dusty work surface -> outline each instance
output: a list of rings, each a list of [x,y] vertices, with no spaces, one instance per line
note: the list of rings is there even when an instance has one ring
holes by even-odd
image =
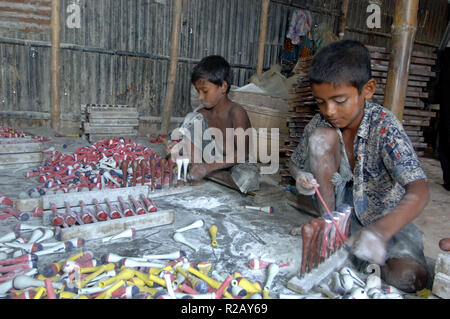
[[[311,217],[299,212],[281,200],[268,204],[274,206],[274,214],[269,214],[239,207],[245,205],[253,205],[253,196],[245,196],[234,190],[208,180],[204,184],[196,186],[190,191],[185,193],[160,197],[155,197],[154,201],[159,210],[175,210],[174,223],[137,231],[133,239],[122,239],[109,243],[103,243],[101,239],[86,241],[85,245],[70,252],[43,256],[39,258],[38,269],[71,256],[80,251],[92,251],[98,262],[102,255],[109,253],[130,257],[138,257],[143,255],[168,253],[177,250],[184,250],[190,262],[196,263],[204,261],[212,262],[214,270],[228,274],[239,272],[247,279],[265,284],[268,269],[255,270],[248,266],[248,258],[257,258],[282,264],[289,263],[289,266],[282,267],[273,284],[271,295],[276,298],[280,292],[294,293],[286,288],[287,281],[296,274],[301,262],[301,238],[288,235],[291,228],[307,222]],[[36,178],[25,178],[25,173],[31,171],[32,167],[22,169],[0,170],[0,192],[14,201],[18,199],[18,194],[40,184]],[[53,137],[51,141],[44,142],[44,150],[52,148],[65,154],[70,154],[82,146],[91,145],[87,141],[73,137],[55,138],[44,129],[34,129],[26,132],[36,135]],[[193,229],[182,233],[187,240],[201,248],[197,251],[173,240],[174,231],[201,218],[206,224],[200,229]],[[0,235],[9,232],[19,223],[14,217],[0,221]],[[217,246],[213,248],[208,228],[213,224],[217,226]],[[161,148],[161,144],[151,144],[146,140],[139,139],[135,141],[158,152]],[[42,225],[42,218],[33,217],[25,224]],[[279,191],[283,189],[263,181],[263,188],[274,187]],[[148,196],[152,200],[152,192]],[[155,194],[161,190],[155,190]]]
[[[278,198],[266,204],[274,207],[273,215],[240,207],[246,205],[254,205],[255,197],[242,195],[236,191],[208,180],[204,184],[196,186],[188,192],[174,195],[155,197],[154,201],[159,210],[171,209],[175,211],[174,223],[137,231],[133,239],[122,239],[109,243],[104,243],[100,240],[88,240],[83,247],[77,248],[70,252],[43,256],[39,258],[38,268],[64,259],[81,251],[93,251],[95,259],[100,260],[102,255],[109,253],[130,257],[139,257],[143,255],[168,253],[177,250],[184,250],[187,254],[189,261],[195,264],[202,262],[212,262],[214,270],[228,274],[239,272],[247,279],[265,284],[268,269],[255,270],[248,266],[248,258],[257,258],[280,264],[290,263],[287,267],[282,267],[274,280],[270,295],[277,299],[280,293],[289,294],[296,293],[287,288],[288,281],[298,273],[301,261],[301,237],[289,235],[291,228],[306,223],[314,217],[301,212],[287,204],[284,198]],[[437,243],[441,238],[449,236],[448,194],[439,183],[439,171],[435,161],[426,159],[424,167],[428,175],[433,199],[416,223],[424,233],[425,253],[430,263],[430,270],[434,267],[433,261],[440,252]],[[40,184],[36,178],[27,178],[24,174],[33,168],[0,171],[0,192],[13,200],[17,200],[18,194]],[[25,132],[35,135],[52,137],[51,141],[44,142],[44,150],[52,147],[61,152],[70,154],[82,146],[91,145],[88,141],[72,137],[56,138],[48,129],[32,129]],[[206,223],[202,228],[190,230],[182,233],[187,240],[201,248],[197,251],[173,240],[174,230],[190,224],[200,218]],[[0,234],[9,233],[18,222],[15,218],[0,219]],[[270,178],[263,178],[263,189],[273,188],[274,193],[283,190]],[[208,228],[213,224],[217,226],[217,247],[212,246]],[[160,144],[152,144],[143,138],[136,141],[158,152],[162,149]],[[40,225],[43,219],[33,216],[26,224]],[[431,175],[427,169],[432,169]]]

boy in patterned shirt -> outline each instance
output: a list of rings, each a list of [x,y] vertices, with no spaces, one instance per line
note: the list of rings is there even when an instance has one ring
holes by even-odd
[[[307,125],[289,164],[290,171],[296,182],[296,189],[303,195],[312,195],[314,206],[324,213],[325,211],[317,201],[313,185],[316,184],[328,208],[333,210],[345,203],[354,207],[350,227],[351,236],[348,241],[356,260],[380,264],[381,276],[384,281],[406,292],[421,290],[425,287],[428,275],[423,251],[422,234],[412,222],[423,210],[429,200],[429,193],[425,175],[412,145],[401,124],[390,111],[370,101],[376,89],[376,80],[371,77],[371,60],[367,48],[357,41],[341,40],[324,47],[314,57],[309,74],[313,94],[321,111]],[[292,234],[298,234],[298,229],[293,229]]]

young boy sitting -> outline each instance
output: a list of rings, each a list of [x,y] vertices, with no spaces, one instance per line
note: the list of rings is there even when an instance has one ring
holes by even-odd
[[[209,56],[204,58],[195,66],[191,75],[191,82],[197,90],[201,104],[191,113],[187,114],[180,129],[185,145],[183,156],[190,159],[188,171],[188,181],[196,182],[209,178],[236,189],[245,194],[259,189],[259,173],[257,165],[246,162],[249,154],[249,135],[238,137],[239,133],[227,136],[227,129],[241,129],[242,133],[252,126],[246,112],[242,106],[231,101],[228,96],[231,84],[231,69],[229,64],[222,56]],[[215,136],[211,140],[206,136],[208,131],[213,133],[210,137]],[[203,154],[211,154],[212,158],[205,159]],[[169,151],[174,149],[172,144],[165,151]],[[177,156],[178,152],[172,151],[173,155]],[[233,151],[227,148],[229,143]],[[239,154],[240,149],[244,154]],[[195,156],[196,152],[201,156]],[[239,146],[238,143],[245,143]]]
[[[312,195],[315,206],[326,212],[317,201],[313,184],[317,186],[326,204],[331,211],[346,203],[355,208],[351,218],[349,245],[359,262],[364,261],[381,265],[381,276],[384,281],[406,292],[411,292],[423,289],[428,280],[421,233],[412,222],[423,210],[429,200],[429,193],[425,175],[412,145],[401,124],[390,111],[370,101],[376,89],[376,80],[371,77],[371,60],[367,48],[357,41],[344,40],[333,43],[320,50],[314,57],[309,74],[312,91],[320,110],[307,125],[299,144],[292,155],[289,168],[296,181],[296,188],[302,195]]]

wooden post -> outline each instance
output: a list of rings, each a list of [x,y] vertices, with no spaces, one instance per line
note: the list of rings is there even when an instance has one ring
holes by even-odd
[[[260,28],[260,34],[258,48],[258,54],[256,72],[258,76],[262,74],[264,61],[264,54],[266,38],[267,27],[268,13],[270,2],[270,0],[263,0],[262,5],[261,17]]]
[[[348,9],[349,5],[349,0],[342,0],[341,9],[341,14],[339,22],[338,33],[339,39],[341,40],[343,39],[345,34],[345,30],[347,18]]]
[[[396,0],[396,4],[392,29],[391,49],[384,101],[384,106],[392,111],[401,122],[403,117],[404,103],[406,96],[410,59],[413,50],[415,35],[417,28],[417,16],[419,0]]]
[[[177,73],[178,56],[179,46],[179,37],[181,29],[182,0],[175,0],[174,7],[173,17],[172,32],[171,42],[170,59],[170,67],[167,84],[167,88],[166,97],[163,116],[161,129],[163,133],[168,133],[169,129],[170,119],[173,107],[173,102],[175,89],[175,85]]]
[[[61,28],[60,21],[60,0],[52,0],[51,6],[52,10],[51,15],[51,36],[52,40],[51,53],[51,126],[53,130],[58,131],[60,128],[60,117],[61,113],[60,106],[60,69],[59,60],[60,38],[60,32]]]

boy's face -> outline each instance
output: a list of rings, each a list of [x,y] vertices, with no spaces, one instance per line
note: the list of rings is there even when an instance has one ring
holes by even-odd
[[[226,95],[227,83],[225,82],[220,86],[217,85],[205,79],[198,79],[194,84],[196,89],[199,94],[199,99],[205,108],[210,109],[217,105]]]
[[[330,83],[312,84],[312,91],[320,110],[320,113],[335,127],[341,129],[354,129],[356,130],[361,122],[364,112],[365,100],[371,98],[375,92],[376,84],[376,80],[370,79],[363,88],[361,94],[356,87],[347,84],[336,86]]]

